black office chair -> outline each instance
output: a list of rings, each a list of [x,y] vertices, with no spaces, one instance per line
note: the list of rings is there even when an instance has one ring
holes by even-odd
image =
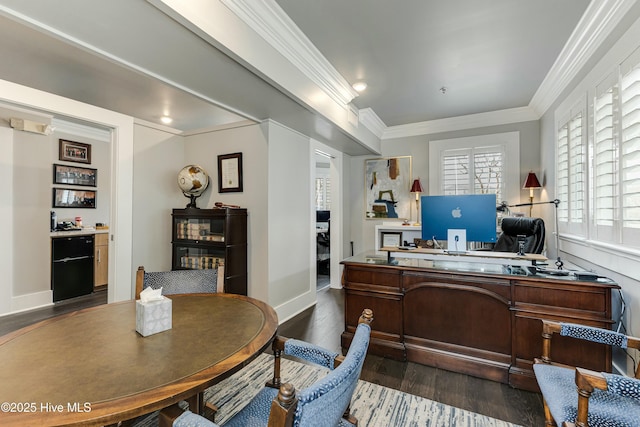
[[[520,250],[519,236],[524,240],[523,253],[539,254],[543,251],[545,240],[545,228],[544,221],[540,218],[518,217],[507,217],[503,219],[501,224],[502,232],[495,245],[492,251],[518,253]]]

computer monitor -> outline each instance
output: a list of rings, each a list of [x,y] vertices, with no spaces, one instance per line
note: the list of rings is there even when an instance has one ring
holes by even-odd
[[[478,242],[496,242],[496,194],[477,194],[470,195],[421,196],[422,240],[448,240],[448,229],[466,229],[466,240]]]

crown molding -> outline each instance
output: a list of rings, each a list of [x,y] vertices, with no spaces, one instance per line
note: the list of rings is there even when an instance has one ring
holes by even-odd
[[[381,138],[384,132],[387,128],[386,124],[380,118],[373,109],[369,108],[359,109],[359,123],[361,124],[375,135],[376,137]]]
[[[569,85],[604,41],[611,33],[629,10],[636,2],[636,0],[608,0],[606,1],[591,1],[583,16],[547,75],[533,97],[529,105],[541,117]]]
[[[263,38],[275,49],[334,100],[341,105],[345,106],[359,95],[295,24],[289,16],[272,0],[255,1],[247,0],[219,0],[239,18]]]
[[[522,122],[539,120],[540,116],[535,111],[529,107],[515,108],[441,119],[387,127],[384,131],[381,139],[384,140],[454,131],[468,129]]]

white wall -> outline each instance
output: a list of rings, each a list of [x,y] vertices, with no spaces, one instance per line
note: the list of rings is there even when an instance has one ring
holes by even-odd
[[[13,267],[14,280],[12,288],[13,298],[30,294],[40,294],[37,298],[45,299],[50,303],[50,261],[50,251],[49,222],[51,206],[51,192],[52,170],[50,154],[50,147],[53,143],[53,137],[24,132],[13,131],[14,154],[13,159],[13,208],[14,212]]]
[[[13,197],[14,190],[13,159],[14,146],[13,141],[13,132],[10,128],[0,127],[0,182],[4,183],[0,188],[0,235],[6,236],[0,244],[1,251],[0,262],[0,270],[2,273],[2,281],[0,285],[0,314],[10,312],[13,293],[13,252],[12,245],[15,238],[13,233],[18,234],[13,224],[14,220]]]
[[[278,311],[279,319],[283,321],[315,303],[315,239],[310,238],[315,227],[315,218],[312,219],[312,164],[313,155],[309,138],[273,122],[269,122],[268,187],[269,284],[269,303]]]
[[[163,271],[170,270],[172,257],[171,244],[172,233],[171,224],[171,213],[173,208],[183,208],[188,201],[182,194],[177,185],[177,173],[185,164],[185,149],[183,137],[143,125],[137,124],[134,128],[134,162],[133,185],[134,198],[133,215],[133,246],[132,263],[135,271],[138,266],[144,266],[147,271]],[[133,278],[136,271],[131,272]]]
[[[198,164],[206,170],[211,179],[209,187],[197,201],[197,206],[203,208],[212,208],[216,202],[240,206],[248,210],[247,238],[248,242],[248,295],[266,302],[270,302],[268,279],[268,218],[267,214],[268,194],[267,134],[266,125],[252,124],[248,125],[185,137],[185,164]],[[243,192],[218,193],[217,155],[242,152],[243,170]]]

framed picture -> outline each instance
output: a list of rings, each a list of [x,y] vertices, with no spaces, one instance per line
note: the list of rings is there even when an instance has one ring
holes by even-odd
[[[81,190],[61,188],[53,188],[53,199],[52,206],[55,208],[96,208],[96,190]]]
[[[59,161],[66,161],[91,164],[91,145],[88,144],[59,139]]]
[[[63,184],[96,187],[97,185],[97,169],[71,166],[57,164],[53,164],[53,184]]]
[[[219,155],[218,158],[218,188],[219,193],[232,192],[243,192],[242,153],[231,153],[233,154]]]
[[[412,183],[412,156],[394,157],[365,160],[365,219],[385,219],[389,218],[402,220],[411,218],[411,203],[410,190]]]
[[[381,232],[381,247],[394,248],[401,246],[402,238],[402,232]]]

